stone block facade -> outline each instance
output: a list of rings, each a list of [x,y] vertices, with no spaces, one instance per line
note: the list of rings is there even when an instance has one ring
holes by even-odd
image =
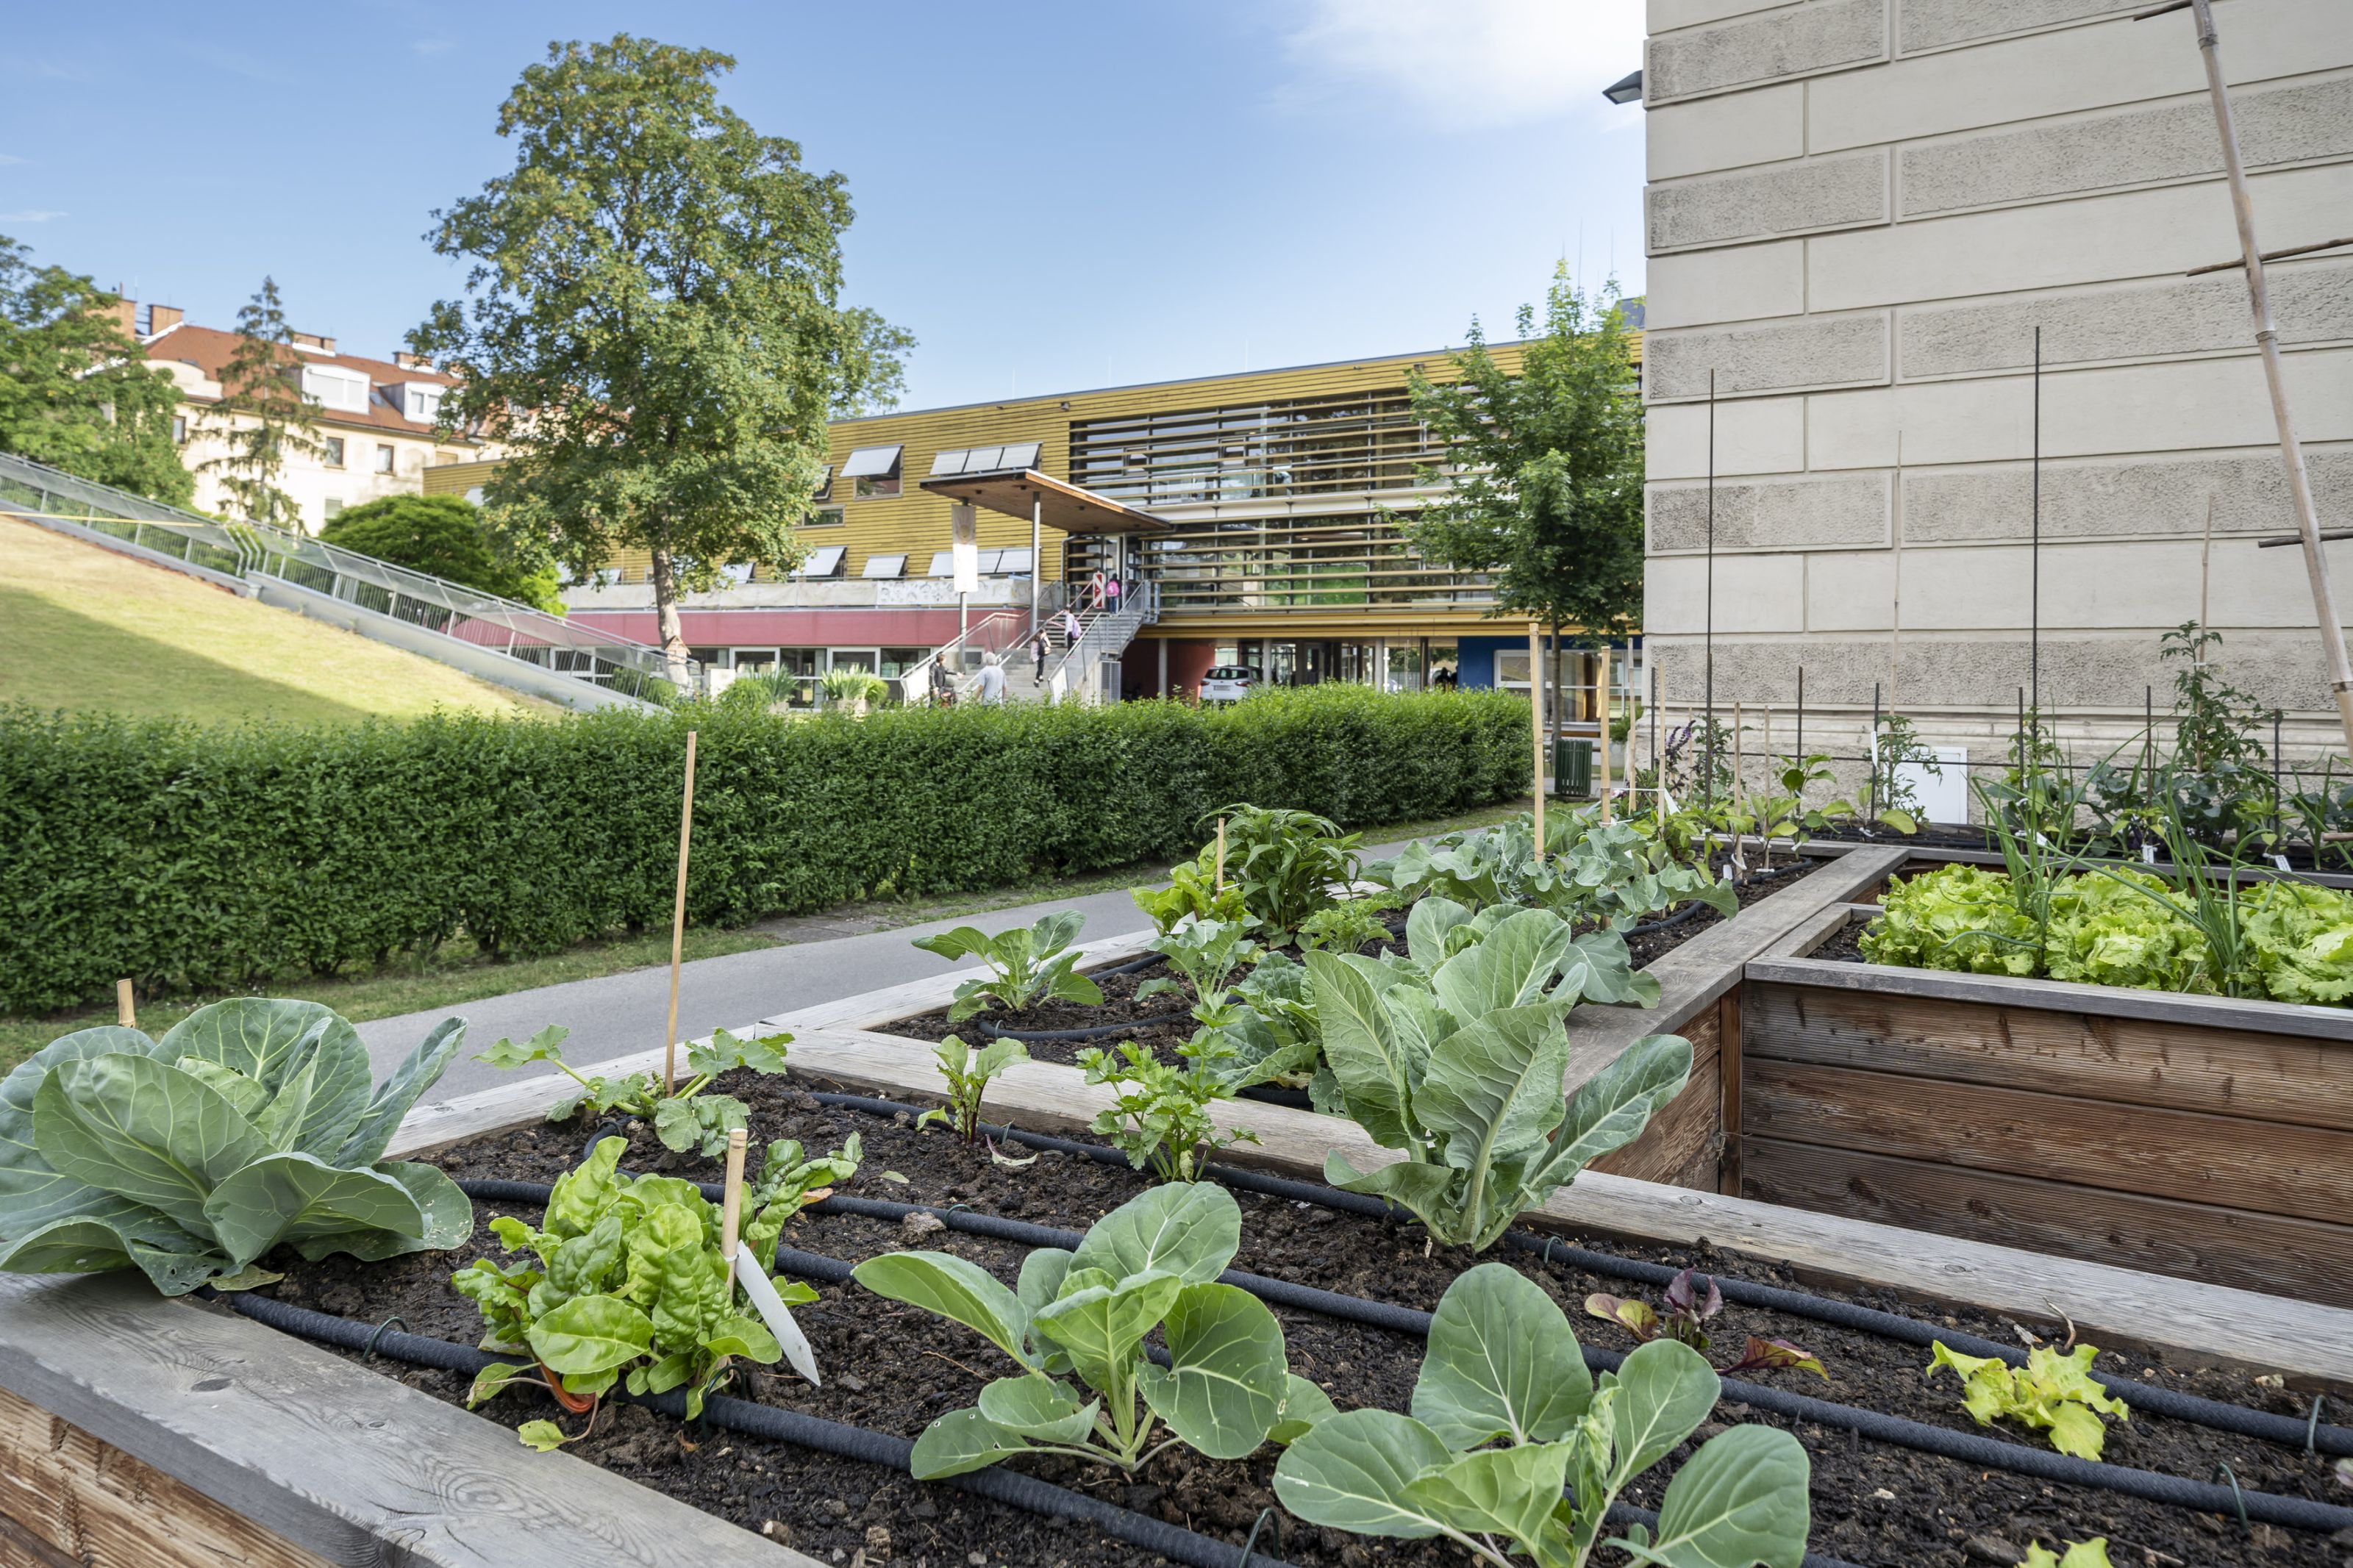
[[[2168,699],[2159,635],[2206,610],[2234,683],[2288,710],[2291,744],[2340,746],[2299,551],[2257,546],[2295,528],[2241,273],[2187,274],[2239,251],[2190,16],[2131,20],[2139,0],[1651,0],[1648,55],[1648,630],[1656,692],[1678,719],[1704,697],[1710,624],[1716,706],[1774,707],[1775,749],[1785,749],[1802,668],[1810,744],[1859,741],[1875,696],[1909,712],[1927,738],[1998,756],[2025,681],[2087,743],[2136,731],[2146,703]],[[2262,243],[2274,249],[2353,234],[2353,2],[2248,0],[2216,10]],[[2353,525],[2353,254],[2337,251],[2274,265],[2274,306],[2324,528]],[[2327,546],[2346,602],[2353,604],[2353,541]],[[2040,591],[2034,530],[2037,331],[2040,334]],[[1707,556],[1711,427],[1715,471],[1713,589]]]

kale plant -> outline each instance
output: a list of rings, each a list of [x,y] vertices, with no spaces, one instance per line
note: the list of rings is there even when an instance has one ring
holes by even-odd
[[[1537,858],[1532,816],[1525,814],[1494,826],[1414,842],[1394,860],[1377,864],[1367,873],[1403,893],[1422,897],[1434,894],[1476,909],[1503,905],[1541,908],[1571,921],[1589,922],[1621,931],[1677,902],[1696,900],[1729,916],[1737,907],[1735,891],[1703,868],[1677,863],[1647,821],[1602,821],[1598,805],[1549,814],[1544,858]]]
[[[617,1077],[584,1076],[563,1059],[561,1046],[570,1031],[552,1024],[521,1046],[503,1037],[474,1059],[505,1069],[542,1060],[552,1062],[578,1086],[577,1090],[558,1100],[547,1111],[548,1121],[565,1121],[584,1112],[592,1119],[616,1113],[649,1121],[663,1146],[681,1152],[692,1149],[707,1159],[723,1156],[730,1131],[747,1126],[749,1109],[739,1098],[703,1092],[718,1075],[742,1067],[764,1075],[781,1076],[786,1071],[785,1049],[793,1037],[784,1034],[742,1039],[721,1028],[706,1042],[689,1042],[687,1055],[689,1079],[666,1089],[660,1075],[652,1071]]]
[[[1069,910],[1042,917],[1029,928],[1014,928],[990,937],[971,925],[913,942],[913,945],[952,961],[976,956],[989,969],[989,975],[963,982],[955,989],[948,1016],[950,1023],[963,1022],[993,1004],[1009,1014],[1024,1012],[1033,1002],[1049,999],[1096,1005],[1103,1001],[1102,990],[1092,979],[1073,971],[1078,954],[1069,947],[1085,921],[1082,912]]]

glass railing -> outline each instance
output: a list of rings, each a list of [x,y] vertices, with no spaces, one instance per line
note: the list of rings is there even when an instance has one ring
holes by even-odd
[[[389,617],[646,700],[659,702],[679,693],[661,650],[459,584],[294,533],[256,524],[219,521],[85,479],[13,455],[0,454],[0,510],[72,523],[243,579],[274,578]],[[689,659],[685,666],[688,692],[702,689],[702,667]]]

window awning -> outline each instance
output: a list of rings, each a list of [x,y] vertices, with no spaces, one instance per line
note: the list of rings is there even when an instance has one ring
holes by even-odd
[[[953,552],[944,551],[933,554],[926,576],[933,578],[947,578],[954,576],[954,560]]]
[[[842,477],[847,478],[890,478],[899,474],[903,450],[902,445],[854,448],[842,467]]]
[[[833,576],[840,571],[847,547],[837,545],[830,545],[813,550],[801,569],[801,575],[809,578],[822,578]]]
[[[901,553],[870,555],[864,563],[860,575],[866,579],[895,579],[903,576],[907,555]]]
[[[1030,468],[927,478],[921,484],[925,490],[1026,521],[1032,518],[1034,505],[1043,524],[1071,534],[1142,533],[1171,526],[1162,519]]]
[[[935,454],[929,476],[934,478],[1006,471],[1017,471],[1036,468],[1041,444],[1032,442],[1002,446],[943,450]]]

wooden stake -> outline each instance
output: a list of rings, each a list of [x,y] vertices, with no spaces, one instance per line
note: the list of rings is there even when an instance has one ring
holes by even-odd
[[[1605,645],[1600,657],[1600,683],[1602,719],[1599,742],[1600,796],[1601,804],[1600,819],[1605,825],[1612,821],[1610,753],[1611,731],[1614,722],[1614,691],[1610,680],[1613,650]]]
[[[1546,843],[1545,794],[1545,726],[1540,670],[1541,652],[1538,628],[1533,621],[1529,625],[1528,644],[1534,768],[1532,780],[1535,861],[1543,864]]]
[[[1213,893],[1221,893],[1223,889],[1224,874],[1227,852],[1227,819],[1221,816],[1217,822]]]
[[[728,1133],[723,1205],[722,1254],[728,1267],[728,1289],[731,1301],[734,1288],[733,1268],[738,1248],[747,1135],[745,1129],[734,1128]]]
[[[1736,811],[1745,799],[1745,766],[1743,703],[1736,700],[1734,717],[1734,777],[1732,781],[1733,804]]]
[[[2209,629],[2211,571],[2211,555],[2214,506],[2214,496],[2210,492],[2205,520],[2201,557],[2200,605],[2198,626],[2201,632]]]
[[[136,1028],[133,988],[132,982],[128,976],[118,980],[116,990],[118,1008],[118,1023],[125,1028]]]
[[[683,793],[674,907],[673,942],[665,1039],[664,1089],[666,1095],[675,1091],[678,997],[680,989],[697,743],[697,731],[690,730],[687,738]]]

